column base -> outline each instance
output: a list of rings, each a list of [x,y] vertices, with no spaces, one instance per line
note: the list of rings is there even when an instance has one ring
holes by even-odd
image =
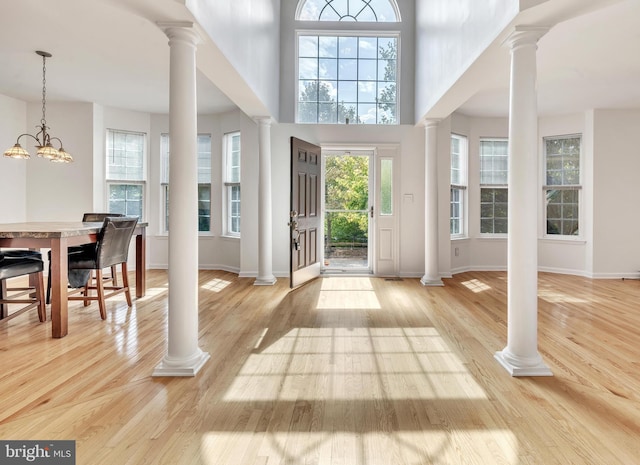
[[[153,377],[192,377],[196,375],[210,357],[209,353],[203,352],[198,349],[198,353],[193,357],[185,360],[180,360],[172,359],[166,355],[162,361],[157,365],[152,374]]]
[[[277,281],[277,279],[273,276],[269,276],[271,277],[267,277],[263,278],[259,277],[254,281],[254,285],[257,286],[269,286],[274,285]]]
[[[520,363],[512,356],[507,355],[505,350],[496,352],[493,357],[508,371],[511,376],[516,377],[534,376],[538,377],[543,376],[553,376],[553,374],[548,366],[543,362],[541,357],[538,354],[539,361],[533,364],[524,364]]]
[[[422,277],[420,281],[423,286],[444,286],[444,285],[443,281],[439,278],[433,279],[428,278],[426,275]]]

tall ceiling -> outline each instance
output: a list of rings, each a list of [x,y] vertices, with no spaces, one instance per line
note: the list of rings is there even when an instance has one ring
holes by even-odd
[[[169,48],[166,37],[154,22],[165,19],[191,19],[185,7],[176,0],[15,0],[4,4],[0,18],[0,94],[35,103],[41,99],[42,60],[34,51],[43,50],[54,54],[47,62],[47,97],[49,101],[68,101],[91,102],[126,109],[155,113],[168,113]],[[612,1],[610,6],[561,22],[540,40],[538,52],[538,94],[540,114],[570,113],[593,108],[640,108],[640,2],[636,0]],[[508,115],[509,57],[507,50],[495,53],[482,66],[483,77],[468,91],[470,99],[460,102],[459,112],[475,116],[504,116]],[[214,113],[234,108],[235,104],[199,73],[198,78],[198,112]],[[585,4],[597,2],[583,0]]]
[[[114,107],[154,113],[167,113],[169,105],[169,53],[168,38],[154,22],[167,19],[176,20],[191,20],[186,8],[173,0],[20,0],[7,2],[1,7],[0,22],[0,93],[29,102],[41,100],[42,80],[42,58],[35,54],[36,50],[49,51],[53,56],[47,60],[46,84],[48,101],[66,101],[93,102]],[[214,113],[234,108],[234,104],[207,79],[198,73],[197,86],[199,113]]]

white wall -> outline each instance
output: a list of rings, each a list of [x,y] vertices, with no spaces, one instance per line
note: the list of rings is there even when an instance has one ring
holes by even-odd
[[[638,203],[640,196],[640,149],[638,143],[638,130],[640,126],[640,110],[595,110],[593,116],[594,127],[593,134],[594,165],[593,174],[594,203],[593,208],[593,268],[595,277],[604,277],[619,276],[637,277],[640,269],[640,248],[637,241],[640,236],[640,217]]]
[[[28,160],[10,159],[0,155],[0,199],[4,199],[0,204],[0,222],[4,223],[15,222],[24,222],[27,218],[26,199],[27,181],[26,176],[28,164],[36,161],[32,159]],[[0,94],[0,148],[3,152],[14,145],[19,135],[27,132],[26,117],[27,112],[26,103]],[[23,148],[27,149],[31,155],[35,157],[35,150],[27,139],[20,141]]]
[[[58,137],[63,141],[65,150],[73,156],[75,162],[67,164],[52,163],[42,158],[32,157],[27,166],[27,221],[76,221],[81,218],[83,213],[92,210],[94,129],[93,124],[93,103],[47,103],[47,123],[50,127],[50,136]],[[41,118],[42,104],[30,102],[27,106],[27,127],[31,132]]]
[[[456,0],[454,7],[451,0],[416,0],[416,83],[416,93],[415,120],[419,120],[444,94],[461,76],[518,13],[519,9],[519,2],[512,0],[494,0],[489,2],[473,0]]]
[[[226,59],[234,69],[228,72],[237,72],[268,110],[269,114],[277,118],[279,114],[279,57],[280,31],[279,22],[280,0],[265,0],[261,1],[249,0],[219,1],[186,0],[186,5],[198,22],[205,30],[222,54],[219,60]],[[224,84],[219,82],[221,89],[226,90]],[[235,101],[241,106],[241,102]]]

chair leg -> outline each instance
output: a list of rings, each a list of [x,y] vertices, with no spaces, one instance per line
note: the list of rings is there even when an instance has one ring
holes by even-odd
[[[125,294],[128,306],[130,307],[132,306],[132,302],[129,284],[128,277],[127,265],[126,261],[121,263],[122,273],[123,286],[125,289]]]
[[[111,267],[111,271],[112,285],[114,286],[118,286],[117,279],[117,267],[118,266],[114,265],[112,266]]]
[[[96,272],[96,288],[98,296],[98,300],[100,313],[102,319],[106,321],[106,310],[104,294],[103,276],[102,269],[97,269]]]

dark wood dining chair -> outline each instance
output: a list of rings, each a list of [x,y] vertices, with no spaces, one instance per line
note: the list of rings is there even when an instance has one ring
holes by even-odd
[[[94,213],[92,212],[83,214],[82,222],[102,222],[107,217],[123,217],[123,214],[115,213]],[[48,252],[49,265],[49,269],[47,281],[47,286],[46,303],[49,304],[51,295],[51,251]],[[113,285],[117,285],[117,270],[114,265],[111,269],[111,276],[103,276],[104,282],[113,282]],[[83,245],[69,247],[68,253],[72,253],[80,251],[84,247],[90,246],[93,244],[81,244]],[[91,277],[95,279],[95,276]]]
[[[106,320],[106,309],[105,300],[113,296],[124,293],[129,307],[132,303],[128,279],[127,262],[130,242],[138,220],[137,218],[121,217],[106,217],[103,221],[103,225],[98,234],[97,242],[85,245],[68,255],[68,268],[70,273],[76,270],[93,270],[96,275],[95,280],[89,279],[89,275],[84,285],[73,290],[69,293],[68,300],[78,300],[83,301],[85,306],[89,305],[89,301],[98,300],[101,318]],[[103,277],[103,269],[119,265],[121,266],[122,285],[112,284],[106,287]],[[91,295],[94,289],[98,295]]]
[[[37,308],[40,322],[46,321],[46,307],[44,297],[44,291],[43,272],[44,264],[39,252],[33,251],[15,251],[0,252],[0,319],[12,318],[33,308]],[[8,280],[26,275],[34,275],[33,286],[10,287],[6,284]],[[20,304],[21,306],[18,310],[9,314],[9,305]]]

